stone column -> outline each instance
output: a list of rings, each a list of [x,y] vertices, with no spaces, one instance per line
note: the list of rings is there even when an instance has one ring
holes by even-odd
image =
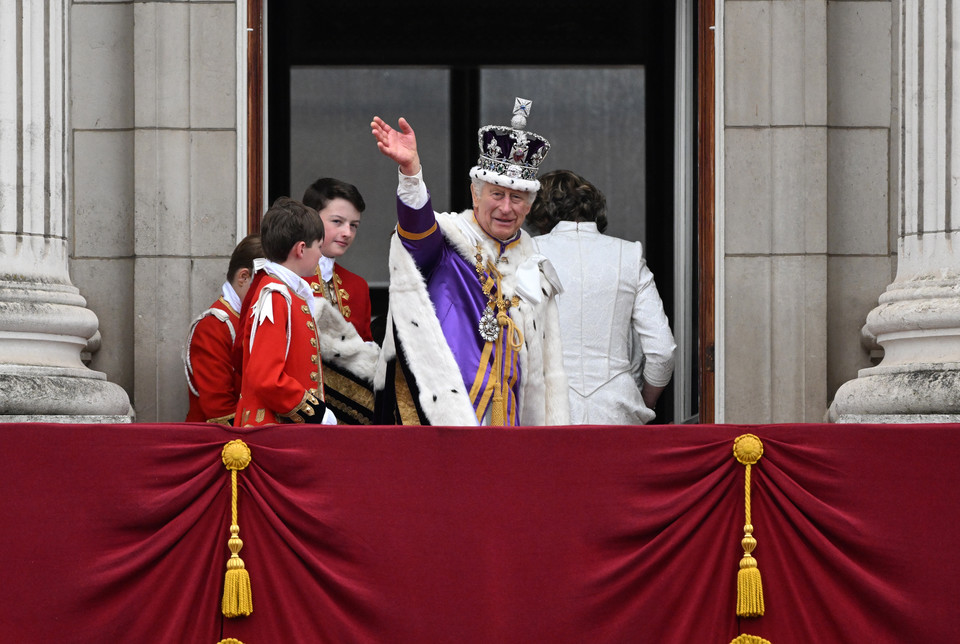
[[[82,363],[80,355],[90,339],[97,336],[98,320],[69,279],[67,238],[69,193],[66,167],[65,38],[66,0],[49,0],[45,2],[0,2],[0,422],[130,422],[130,403],[125,391]]]
[[[960,14],[950,0],[903,1],[900,6],[901,85],[900,106],[901,149],[898,262],[896,277],[879,299],[879,304],[868,316],[863,333],[884,347],[884,358],[878,366],[861,370],[857,379],[840,386],[830,410],[831,420],[842,422],[960,422],[960,188],[954,201],[954,187],[960,187],[960,49],[955,45],[960,34]]]

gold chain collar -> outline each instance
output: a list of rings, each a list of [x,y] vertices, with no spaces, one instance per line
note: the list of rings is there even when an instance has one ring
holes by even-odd
[[[492,264],[488,261],[485,270],[482,249],[477,243],[475,270],[484,295],[488,299],[479,323],[479,331],[482,339],[488,342],[495,342],[500,336],[502,328],[509,327],[511,332],[510,343],[512,348],[517,351],[523,342],[522,334],[508,315],[508,310],[519,305],[520,298],[516,296],[508,300],[502,296],[501,282],[502,276],[497,267],[502,261],[506,264],[507,258],[498,257]]]

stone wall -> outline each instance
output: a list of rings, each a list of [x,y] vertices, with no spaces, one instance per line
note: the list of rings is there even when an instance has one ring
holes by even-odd
[[[100,319],[102,347],[93,357],[92,367],[105,372],[128,391],[140,422],[182,420],[186,413],[186,393],[181,353],[189,321],[218,297],[230,254],[237,240],[236,7],[234,2],[73,2],[70,9],[72,142],[74,205],[71,272],[74,281]]]
[[[860,343],[860,327],[892,275],[896,227],[891,218],[890,161],[892,86],[891,2],[804,2],[728,1],[723,4],[723,190],[721,244],[723,293],[716,305],[723,324],[719,418],[727,422],[818,422],[824,419],[830,398],[839,385],[869,363],[869,352]]]

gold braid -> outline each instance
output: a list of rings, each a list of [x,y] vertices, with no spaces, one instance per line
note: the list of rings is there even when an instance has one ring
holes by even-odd
[[[507,385],[503,377],[503,362],[504,344],[511,351],[519,351],[523,344],[523,334],[508,313],[509,308],[519,306],[519,297],[515,296],[509,300],[503,298],[501,285],[502,275],[497,268],[499,258],[493,263],[486,261],[486,271],[483,266],[482,247],[478,244],[476,248],[476,270],[483,294],[488,298],[485,308],[494,313],[498,330],[494,340],[488,340],[483,336],[487,343],[494,343],[493,350],[495,354],[490,378],[493,386],[493,397],[491,405],[491,425],[502,426],[507,424],[509,416],[508,411],[509,397],[503,395]],[[495,288],[496,296],[492,294]]]

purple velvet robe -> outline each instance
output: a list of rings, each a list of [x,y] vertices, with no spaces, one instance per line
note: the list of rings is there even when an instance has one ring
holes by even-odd
[[[492,397],[492,385],[489,381],[494,361],[493,356],[484,353],[486,342],[479,336],[479,321],[488,302],[477,276],[475,258],[465,259],[446,239],[439,228],[430,200],[420,209],[413,209],[397,198],[398,234],[405,249],[409,252],[423,275],[443,333],[457,363],[478,417],[482,422]],[[517,352],[512,353],[512,360],[508,358],[509,352],[504,349],[501,355],[503,377],[509,383],[508,398],[508,425],[517,425],[519,413],[517,402],[520,388],[520,371]],[[474,221],[472,215],[467,215],[473,220],[476,231],[497,243],[500,254],[520,241],[519,231],[512,241],[502,242],[486,235]]]

